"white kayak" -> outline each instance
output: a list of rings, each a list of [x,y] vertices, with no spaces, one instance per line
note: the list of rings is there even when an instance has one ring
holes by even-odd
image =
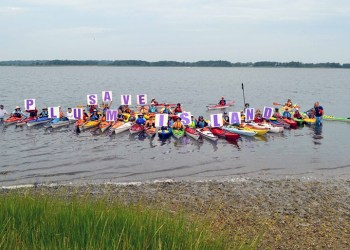
[[[51,126],[53,129],[61,127],[66,126],[74,122],[75,121],[66,120],[62,120],[51,124]]]
[[[224,126],[221,128],[227,131],[242,135],[247,136],[255,136],[257,133],[253,131],[246,130],[242,128],[238,128],[230,125],[226,126]]]
[[[284,131],[284,127],[279,126],[275,126],[269,123],[259,123],[251,122],[253,123],[248,123],[255,128],[261,129],[262,128],[269,129],[269,132],[274,133],[280,133]]]
[[[198,128],[197,131],[200,135],[203,135],[201,136],[215,142],[218,140],[218,137],[213,134],[208,128]]]
[[[223,109],[227,108],[233,105],[234,105],[234,101],[230,101],[225,104],[227,105],[218,105],[220,104],[212,105],[207,105],[208,110],[212,110]]]
[[[115,128],[114,132],[115,130],[115,134],[116,134],[129,130],[133,124],[132,122],[127,122],[125,123],[120,126],[116,128]]]

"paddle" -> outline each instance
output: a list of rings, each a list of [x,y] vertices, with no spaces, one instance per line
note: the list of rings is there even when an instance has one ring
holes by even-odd
[[[245,108],[246,104],[244,90],[244,85],[242,82],[242,87],[243,95],[244,103],[243,107]]]

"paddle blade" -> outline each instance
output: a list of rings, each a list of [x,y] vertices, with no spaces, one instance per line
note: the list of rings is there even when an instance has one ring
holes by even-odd
[[[273,102],[273,105],[276,106],[283,105],[278,103],[276,103],[278,102]]]

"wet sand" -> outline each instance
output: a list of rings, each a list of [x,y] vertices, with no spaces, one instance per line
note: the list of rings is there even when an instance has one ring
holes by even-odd
[[[299,180],[295,179],[277,180],[250,179],[231,182],[177,182],[169,181],[150,183],[89,185],[77,186],[38,186],[30,188],[20,188],[20,192],[32,192],[49,195],[69,195],[75,192],[79,194],[95,197],[101,197],[108,196],[111,200],[128,204],[139,204],[172,212],[183,211],[191,218],[199,217],[208,219],[212,225],[213,230],[224,231],[231,237],[255,238],[261,234],[262,237],[258,247],[262,249],[350,249],[350,180],[339,179],[325,180]],[[6,189],[1,189],[0,193],[13,192]]]

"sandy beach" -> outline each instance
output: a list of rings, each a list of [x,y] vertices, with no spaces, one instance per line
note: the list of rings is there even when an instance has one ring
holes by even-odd
[[[212,225],[213,230],[226,231],[230,237],[236,237],[253,238],[261,235],[261,240],[258,248],[285,249],[350,249],[350,180],[339,179],[325,180],[300,180],[296,179],[276,180],[248,179],[229,182],[178,182],[170,181],[147,183],[119,184],[87,185],[77,186],[40,186],[16,189],[21,193],[30,192],[53,196],[70,195],[74,193],[96,197],[108,196],[111,200],[128,204],[139,204],[172,212],[182,211],[191,218],[198,216],[206,218]],[[13,191],[6,189],[1,189],[2,194]]]

